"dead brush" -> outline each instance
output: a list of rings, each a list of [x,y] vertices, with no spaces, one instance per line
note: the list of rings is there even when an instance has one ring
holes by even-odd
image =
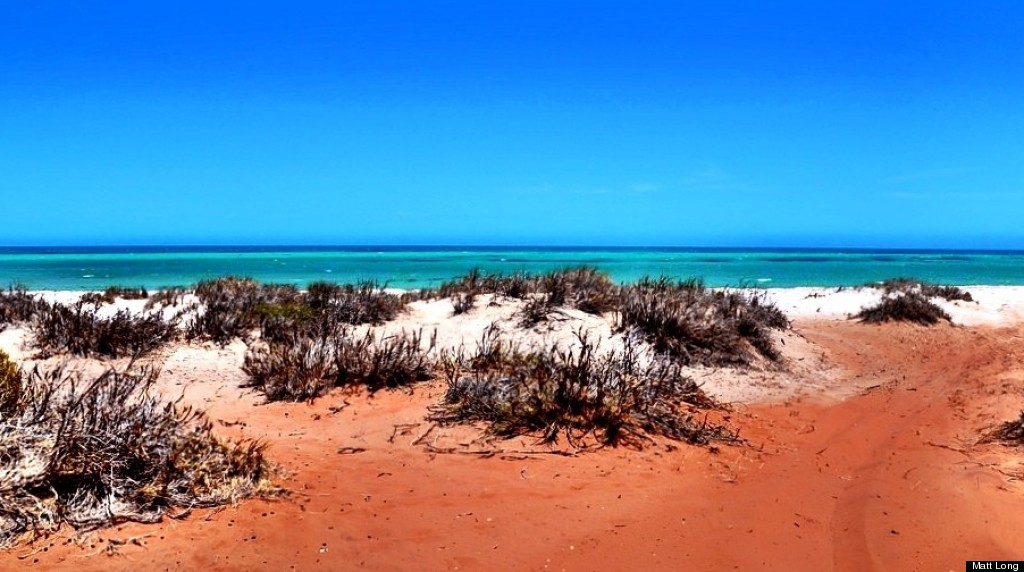
[[[873,306],[862,308],[855,317],[866,323],[879,323],[891,321],[903,321],[926,325],[934,325],[941,320],[950,321],[951,317],[940,307],[918,292],[908,292],[892,296],[887,295],[877,304]]]
[[[145,309],[149,310],[157,308],[164,308],[180,306],[183,302],[188,290],[181,287],[172,287],[159,290],[150,296],[145,305]]]
[[[536,290],[536,280],[528,274],[523,272],[516,272],[506,275],[491,274],[485,278],[483,289],[504,297],[515,299],[524,299]]]
[[[339,323],[355,325],[367,324],[380,325],[395,318],[404,309],[404,304],[399,296],[385,292],[386,285],[371,281],[365,281],[354,284],[337,285],[313,284],[307,294],[309,306],[324,314],[329,314]]]
[[[579,309],[585,312],[598,315],[616,309],[619,303],[620,291],[607,275],[593,267],[583,266],[553,271],[541,276],[539,280],[538,290],[547,294],[548,304],[552,306],[567,306]]]
[[[543,293],[539,293],[527,298],[525,304],[516,312],[516,317],[520,326],[524,328],[531,328],[542,322],[547,322],[552,315],[559,312],[557,305],[553,303],[549,294]]]
[[[0,349],[0,417],[9,413],[13,410],[21,398],[22,390],[22,372],[20,368],[10,357],[6,352]]]
[[[463,293],[457,293],[452,297],[453,311],[454,315],[459,315],[467,313],[474,308],[477,295],[475,292],[467,292]]]
[[[620,303],[621,289],[613,283],[608,275],[599,271],[595,268],[586,266],[577,268],[571,268],[560,272],[565,278],[568,283],[569,297],[569,305],[587,313],[598,315],[617,309]]]
[[[252,279],[229,276],[213,280],[203,281],[196,285],[195,294],[203,306],[202,311],[197,313],[186,327],[186,338],[191,339],[208,339],[223,345],[235,339],[245,337],[251,331],[259,327],[259,316],[256,310],[258,306],[268,306],[299,303],[301,299],[298,289],[291,285],[263,285]]]
[[[518,314],[520,325],[529,328],[547,320],[562,307],[575,308],[591,314],[599,315],[618,309],[621,299],[621,289],[612,283],[611,279],[605,274],[592,267],[583,267],[563,269],[549,272],[536,279],[535,294],[526,298],[526,303],[520,310]]]
[[[319,325],[317,311],[304,303],[286,303],[273,305],[260,304],[253,309],[261,334],[261,339],[270,340],[284,340],[304,332],[311,331]]]
[[[129,288],[117,286],[111,286],[100,292],[90,292],[82,295],[79,300],[97,305],[114,303],[118,298],[126,300],[141,300],[149,298],[149,292],[144,288]]]
[[[326,338],[315,338],[298,336],[251,345],[244,356],[243,371],[249,376],[251,385],[263,393],[269,401],[310,401],[324,394],[337,384],[338,372],[334,357],[334,344]]]
[[[1017,419],[1007,421],[984,433],[979,443],[986,443],[999,442],[1008,446],[1017,446],[1024,445],[1024,411],[1022,411]]]
[[[72,306],[57,304],[50,305],[32,324],[35,345],[45,353],[58,353],[65,352],[80,356],[105,356],[113,358],[144,355],[176,339],[178,334],[177,324],[172,320],[166,320],[160,315],[136,315],[127,310],[121,310],[107,318],[102,318],[85,302],[80,301]]]
[[[367,332],[363,337],[348,337],[345,343],[337,344],[335,360],[338,370],[338,386],[362,385],[373,391],[381,389],[407,386],[413,383],[430,379],[433,369],[433,362],[428,357],[428,352],[435,346],[435,339],[431,337],[427,351],[422,348],[422,330],[418,332],[394,334],[378,338],[371,332]]]
[[[404,303],[399,296],[384,291],[384,286],[374,282],[368,281],[350,285],[341,285],[325,282],[312,283],[306,293],[293,301],[274,304],[258,304],[254,310],[263,340],[288,340],[296,336],[321,337],[351,325],[371,324],[380,325],[395,318],[404,308]]]
[[[496,273],[483,274],[479,268],[474,268],[465,275],[453,281],[443,283],[435,289],[420,290],[416,295],[416,299],[437,299],[450,298],[462,294],[491,294],[516,299],[523,299],[535,291],[537,286],[537,277],[523,272],[514,272],[508,275]]]
[[[246,353],[243,370],[250,377],[251,385],[266,395],[269,400],[313,400],[334,387],[366,387],[371,391],[405,386],[431,378],[434,363],[428,358],[429,349],[422,349],[422,332],[396,334],[379,338],[371,332],[358,336],[346,327],[317,337],[299,335],[254,346]],[[430,347],[435,343],[431,338]]]
[[[128,521],[155,522],[170,510],[231,503],[245,497],[273,491],[267,482],[268,466],[263,457],[263,445],[249,441],[229,443],[214,437],[211,424],[202,413],[163,400],[153,388],[158,373],[153,369],[129,367],[126,371],[109,370],[93,379],[83,379],[60,368],[46,370],[34,369],[24,378],[24,389],[14,405],[0,415],[0,544],[10,544],[25,532],[49,533],[65,523],[82,530]]]
[[[471,292],[480,293],[484,292],[483,288],[484,276],[479,268],[472,268],[463,276],[453,281],[440,284],[436,289],[422,291],[427,297],[423,299],[431,299],[450,298],[458,294],[463,294]],[[489,281],[493,287],[494,284],[493,280]]]
[[[698,419],[697,409],[717,406],[691,378],[684,376],[678,363],[659,358],[642,365],[636,344],[629,341],[621,351],[600,354],[584,333],[578,332],[579,349],[562,349],[554,346],[549,350],[524,353],[508,347],[496,352],[493,342],[483,349],[487,356],[447,355],[444,368],[448,386],[443,402],[432,409],[431,420],[442,424],[487,422],[489,432],[497,436],[539,435],[543,441],[555,442],[563,435],[573,446],[579,446],[592,436],[602,445],[623,445],[641,447],[655,435],[697,444],[737,438],[726,427]]]
[[[544,300],[543,306],[536,306],[534,314],[538,319],[531,323],[536,323],[544,318],[543,310],[566,306],[577,308],[589,313],[598,314],[614,310],[619,301],[619,290],[607,275],[592,267],[583,266],[552,271],[541,275],[519,272],[508,274],[485,274],[478,268],[472,269],[465,275],[452,281],[443,283],[435,289],[427,289],[406,293],[402,298],[407,302],[450,298],[464,305],[466,297],[487,294],[528,301],[540,298]]]
[[[865,286],[880,289],[887,295],[910,294],[916,293],[928,298],[940,298],[950,301],[959,301],[974,302],[972,294],[956,286],[935,284],[908,277],[899,277],[885,280],[880,283],[870,283]]]
[[[25,323],[29,322],[48,307],[47,303],[36,296],[28,293],[24,286],[11,285],[6,291],[0,290],[0,332],[10,324]]]
[[[786,329],[790,325],[785,315],[761,295],[736,292],[715,291],[707,288],[698,279],[676,282],[664,277],[656,280],[645,278],[623,289],[622,304],[618,318],[620,331],[638,331],[654,346],[655,350],[687,364],[716,365],[739,365],[751,363],[756,353],[770,360],[779,360],[779,353],[770,336],[771,329]]]

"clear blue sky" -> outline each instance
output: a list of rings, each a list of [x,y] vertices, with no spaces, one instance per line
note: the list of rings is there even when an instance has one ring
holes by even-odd
[[[0,245],[111,244],[429,244],[704,245],[1024,248],[1024,3],[1018,1],[952,2],[733,2],[474,1],[396,2],[59,2],[40,0],[0,5]]]

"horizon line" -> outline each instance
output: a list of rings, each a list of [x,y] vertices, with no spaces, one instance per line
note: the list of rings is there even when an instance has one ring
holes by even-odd
[[[71,250],[82,251],[119,249],[163,250],[168,252],[235,249],[239,250],[268,251],[279,249],[298,251],[305,249],[325,250],[336,249],[343,250],[404,249],[427,250],[434,249],[455,250],[459,249],[482,250],[514,250],[518,249],[569,250],[670,250],[693,251],[721,250],[754,252],[762,251],[873,252],[914,253],[943,252],[990,253],[1024,253],[1024,248],[888,247],[848,246],[778,246],[729,245],[715,246],[674,245],[625,245],[603,244],[597,245],[563,244],[540,245],[536,244],[328,244],[293,243],[237,244],[109,244],[98,244],[0,245],[0,253],[15,253],[19,251]]]

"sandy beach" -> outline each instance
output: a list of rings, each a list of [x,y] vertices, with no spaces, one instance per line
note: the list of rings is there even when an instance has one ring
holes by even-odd
[[[248,500],[151,525],[128,523],[79,535],[69,530],[0,552],[0,569],[74,570],[678,570],[959,570],[966,559],[1020,559],[1024,553],[1024,487],[1020,483],[1024,451],[979,440],[994,425],[1017,417],[1024,403],[1024,287],[965,286],[975,301],[940,302],[953,321],[930,327],[895,323],[863,324],[849,317],[882,296],[877,289],[800,288],[769,290],[767,296],[794,321],[791,330],[774,334],[783,356],[780,364],[756,364],[750,368],[692,367],[687,371],[711,395],[730,405],[725,417],[743,441],[705,448],[660,438],[641,450],[618,446],[578,452],[564,442],[552,447],[528,437],[506,440],[483,437],[479,426],[440,427],[425,419],[446,389],[437,379],[400,390],[332,392],[312,403],[269,402],[245,384],[245,344],[177,343],[146,358],[161,368],[159,391],[206,410],[221,435],[262,440],[288,494],[282,498]],[[483,296],[471,311],[454,316],[451,299],[412,302],[403,314],[374,330],[436,332],[436,351],[474,345],[492,327],[524,346],[569,345],[580,330],[592,333],[607,350],[622,346],[611,319],[567,308],[545,324],[523,329],[513,319],[522,302]],[[27,330],[12,327],[0,333],[0,347],[17,360],[32,363]],[[117,301],[101,311],[142,311],[144,301]],[[80,293],[45,292],[47,300],[70,302]],[[82,368],[101,367],[97,359],[75,359]]]

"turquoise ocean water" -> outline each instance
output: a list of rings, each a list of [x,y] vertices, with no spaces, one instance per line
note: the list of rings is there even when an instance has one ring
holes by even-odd
[[[542,271],[585,264],[607,271],[616,281],[632,281],[642,276],[701,277],[711,286],[753,285],[771,287],[856,285],[902,275],[948,284],[1024,285],[1024,252],[823,250],[811,249],[556,248],[379,247],[242,247],[238,248],[84,247],[80,248],[0,248],[0,285],[19,283],[31,289],[78,290],[101,289],[110,285],[161,287],[192,284],[201,279],[229,275],[250,276],[266,282],[291,283],[303,286],[318,279],[344,283],[370,278],[403,289],[433,286],[477,267],[486,272]]]

